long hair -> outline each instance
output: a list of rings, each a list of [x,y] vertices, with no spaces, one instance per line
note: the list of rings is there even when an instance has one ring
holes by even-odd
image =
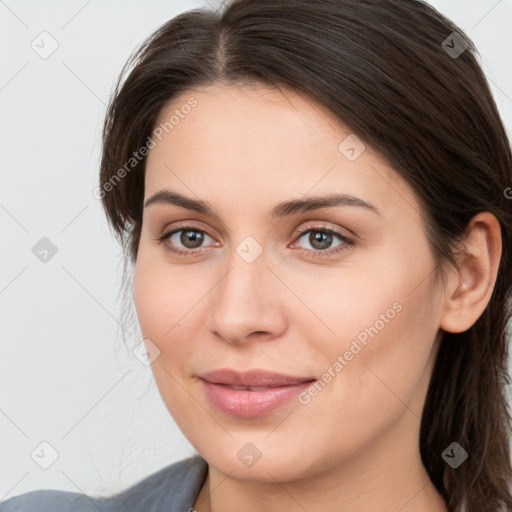
[[[421,0],[232,0],[214,9],[201,8],[185,12],[164,24],[139,46],[123,68],[112,94],[104,124],[99,193],[109,223],[131,263],[136,261],[141,229],[146,157],[140,155],[155,130],[155,122],[167,102],[191,88],[219,83],[251,83],[291,88],[324,104],[363,141],[371,146],[407,181],[417,195],[437,274],[444,278],[447,265],[457,266],[455,249],[472,217],[487,210],[496,216],[501,226],[502,252],[496,284],[486,309],[470,329],[458,334],[443,332],[421,419],[420,454],[433,483],[451,510],[471,512],[512,510],[510,484],[512,477],[509,442],[511,420],[505,389],[510,382],[507,367],[507,325],[511,316],[512,248],[512,160],[510,144],[488,84],[477,60],[478,52],[466,33]],[[470,454],[467,460],[455,470],[442,459],[442,452],[455,440]]]

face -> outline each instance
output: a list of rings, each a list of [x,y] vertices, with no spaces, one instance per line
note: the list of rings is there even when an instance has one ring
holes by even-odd
[[[135,271],[134,298],[141,331],[151,352],[159,353],[151,365],[163,402],[189,441],[212,466],[232,477],[265,481],[298,479],[320,473],[364,453],[374,457],[381,450],[399,450],[407,434],[414,441],[432,368],[441,313],[438,292],[433,287],[433,262],[420,216],[420,206],[409,185],[368,146],[364,146],[325,107],[295,92],[260,87],[217,85],[183,93],[164,109],[157,124],[172,122],[159,131],[147,160],[142,228]],[[320,200],[333,195],[343,196],[329,205]],[[306,207],[300,203],[318,198]],[[287,378],[263,373],[264,369]],[[196,201],[210,208],[197,208]]]

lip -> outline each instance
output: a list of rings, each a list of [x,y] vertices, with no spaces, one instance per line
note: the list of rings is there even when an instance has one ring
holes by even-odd
[[[292,376],[269,371],[262,369],[254,369],[246,371],[239,371],[228,368],[217,369],[198,375],[201,379],[214,384],[219,384],[239,386],[261,386],[276,387],[293,385],[315,380],[315,378],[310,376],[306,377]]]
[[[202,384],[206,394],[211,403],[223,412],[231,415],[249,418],[271,414],[275,410],[283,406],[295,397],[304,389],[308,387],[316,380],[312,377],[300,377],[281,374],[260,369],[255,369],[244,372],[226,368],[215,370],[199,375]]]

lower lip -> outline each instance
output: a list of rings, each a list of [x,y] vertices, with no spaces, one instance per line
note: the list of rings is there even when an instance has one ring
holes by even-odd
[[[256,417],[266,415],[271,413],[293,399],[303,390],[312,385],[314,381],[302,382],[298,384],[265,389],[256,391],[244,390],[235,390],[220,384],[214,384],[201,379],[207,395],[210,401],[220,410],[228,414],[241,417]]]

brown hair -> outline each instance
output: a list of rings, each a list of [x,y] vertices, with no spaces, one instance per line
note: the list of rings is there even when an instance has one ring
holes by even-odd
[[[163,25],[142,44],[125,65],[113,93],[104,124],[100,182],[100,196],[109,221],[132,263],[136,260],[141,227],[144,190],[145,158],[132,156],[147,144],[163,107],[181,92],[216,83],[255,83],[292,88],[324,104],[363,141],[373,147],[407,180],[419,199],[438,276],[443,276],[447,264],[457,266],[456,249],[471,218],[480,212],[492,212],[501,224],[502,252],[497,281],[485,311],[469,330],[456,334],[443,332],[421,420],[420,455],[434,485],[445,499],[449,509],[471,512],[512,510],[509,436],[511,427],[505,392],[508,384],[506,327],[509,321],[512,277],[512,203],[505,192],[512,184],[512,159],[510,145],[487,81],[476,59],[476,47],[464,32],[429,5],[419,0],[233,0],[215,10],[203,8],[183,13]],[[455,470],[443,460],[441,453],[455,440],[470,454],[467,460]]]

